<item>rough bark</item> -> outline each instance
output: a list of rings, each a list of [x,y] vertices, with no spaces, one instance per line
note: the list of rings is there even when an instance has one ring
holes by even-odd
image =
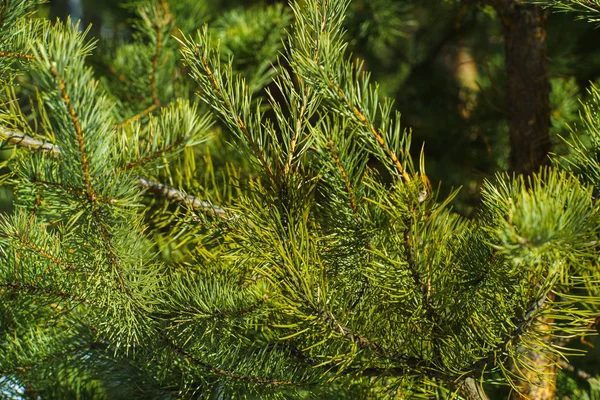
[[[471,400],[488,400],[487,396],[476,381],[472,378],[468,377],[461,382],[459,386],[459,392],[464,399]]]
[[[510,167],[513,172],[520,174],[530,174],[539,170],[540,166],[549,163],[548,154],[551,149],[551,141],[549,133],[550,119],[548,61],[545,24],[548,14],[538,5],[525,4],[520,0],[482,0],[496,9],[501,19],[505,44],[505,59],[508,83],[506,99],[509,123],[511,153],[510,158]],[[513,392],[512,399],[551,400],[555,399],[556,364],[546,356],[534,351],[525,355],[530,359],[529,366],[534,370],[524,369],[519,373],[525,379],[518,386],[519,392]],[[538,324],[545,325],[549,321],[539,320]]]
[[[537,171],[541,165],[548,163],[548,154],[551,149],[551,141],[549,133],[550,121],[548,62],[545,24],[547,16],[545,11],[540,6],[527,4],[512,0],[497,0],[493,2],[499,13],[502,21],[505,44],[505,57],[508,80],[507,95],[506,99],[509,118],[510,142],[511,147],[510,168],[517,173],[530,174]]]
[[[550,121],[548,62],[545,24],[547,18],[546,13],[541,7],[512,0],[497,1],[502,22],[505,45],[505,57],[508,80],[507,97],[511,149],[510,166],[515,173],[531,174],[548,162],[548,154],[551,149],[551,141],[549,133]],[[525,379],[519,385],[519,392],[513,392],[512,400],[524,399],[551,400],[555,399],[555,386],[557,370],[555,364],[546,356],[532,350],[526,356],[530,359],[529,364],[532,370],[526,369],[521,372]],[[547,321],[538,321],[543,325]]]

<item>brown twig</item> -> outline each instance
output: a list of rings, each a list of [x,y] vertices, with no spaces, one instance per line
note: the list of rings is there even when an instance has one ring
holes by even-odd
[[[120,82],[125,83],[127,82],[127,78],[122,74],[118,72],[116,68],[112,65],[107,65],[106,67],[108,71],[116,77]]]
[[[0,57],[5,58],[21,59],[30,60],[36,59],[36,57],[32,55],[22,53],[18,53],[4,52],[0,51]]]
[[[33,150],[44,152],[48,152],[57,157],[60,152],[56,147],[56,146],[51,143],[37,139],[19,132],[0,126],[0,138],[4,138],[8,142],[13,143],[21,147],[24,147]]]

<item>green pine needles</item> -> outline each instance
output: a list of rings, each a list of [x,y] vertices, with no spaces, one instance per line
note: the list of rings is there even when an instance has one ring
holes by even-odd
[[[9,398],[331,398],[485,398],[480,383],[516,384],[528,367],[527,350],[568,357],[563,341],[592,333],[599,300],[597,296],[598,210],[592,188],[564,169],[545,169],[530,178],[502,176],[486,184],[480,216],[475,222],[453,213],[449,198],[439,198],[428,183],[422,156],[416,167],[409,153],[410,139],[390,101],[381,98],[361,63],[347,54],[343,23],[349,0],[311,0],[292,2],[291,10],[280,6],[233,11],[197,31],[191,20],[209,13],[199,6],[170,8],[165,0],[141,4],[133,43],[99,49],[101,54],[90,59],[95,46],[72,22],[26,21],[29,2],[4,0],[0,9],[0,77],[8,85],[2,100],[0,136],[6,141],[3,181],[15,191],[15,212],[0,219],[0,395]],[[598,186],[599,162],[585,159],[581,143],[570,165]],[[586,108],[583,115],[597,134],[594,110]],[[90,64],[105,66],[97,80]]]

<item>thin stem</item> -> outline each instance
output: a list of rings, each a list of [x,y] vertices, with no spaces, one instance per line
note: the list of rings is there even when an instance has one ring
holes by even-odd
[[[167,152],[180,145],[187,137],[181,137],[169,145],[168,145],[163,148],[157,150],[153,153],[142,158],[128,163],[121,169],[127,170],[135,167],[155,159]]]
[[[155,110],[160,106],[156,104],[152,104],[152,105],[126,120],[115,126],[115,129],[120,129],[141,118],[147,115]]]
[[[405,220],[404,238],[403,245],[408,268],[415,285],[421,293],[422,302],[428,317],[431,321],[435,322],[437,318],[437,313],[430,300],[430,293],[431,289],[429,279],[426,285],[424,284],[417,268],[417,264],[413,254],[411,238],[412,223],[410,217]]]
[[[374,136],[377,142],[384,152],[388,155],[398,171],[407,183],[411,181],[411,179],[409,175],[398,158],[396,154],[387,144],[382,133],[378,131],[372,122],[368,120],[365,114],[360,110],[358,105],[354,105],[349,99],[342,89],[335,84],[331,79],[327,78],[327,84],[336,92],[343,104],[347,106],[347,107],[363,126],[368,129],[370,133]]]
[[[302,127],[308,106],[308,101],[310,96],[309,89],[302,84],[302,103],[300,109],[296,118],[296,122],[294,131],[294,135],[290,143],[287,159],[286,163],[284,167],[284,174],[287,174],[290,170],[296,148],[302,129]]]
[[[28,239],[20,234],[19,232],[13,232],[12,236],[16,240],[26,248],[30,250],[34,253],[50,261],[56,265],[68,270],[74,271],[78,271],[77,267],[62,260],[52,254],[47,250],[39,247]]]
[[[1,52],[0,50],[0,57],[3,58],[23,59],[28,60],[32,60],[36,58],[35,56],[27,54],[21,53]]]

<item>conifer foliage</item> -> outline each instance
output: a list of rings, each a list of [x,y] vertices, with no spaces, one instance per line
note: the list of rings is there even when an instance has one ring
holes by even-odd
[[[567,171],[548,168],[529,178],[504,176],[486,184],[482,209],[476,222],[453,213],[450,198],[438,198],[428,181],[422,159],[415,164],[409,154],[410,138],[391,102],[381,97],[362,64],[348,55],[342,26],[349,0],[311,0],[292,2],[289,10],[279,6],[234,13],[220,20],[221,27],[243,33],[236,39],[215,40],[220,31],[205,26],[193,34],[164,0],[140,6],[137,42],[118,51],[112,73],[97,80],[86,62],[95,45],[71,22],[28,21],[29,1],[4,0],[0,9],[0,74],[13,85],[3,94],[0,134],[13,152],[5,164],[3,179],[15,189],[16,211],[0,220],[0,394],[15,398],[367,398],[403,396],[485,398],[480,383],[493,376],[513,386],[528,365],[524,348],[552,354],[565,351],[551,339],[589,334],[598,309],[595,294],[598,213],[592,190]],[[228,140],[241,155],[242,161],[211,160],[211,151],[227,155],[231,150],[213,150]],[[196,197],[181,192],[174,184],[193,186]],[[235,59],[239,50],[254,48],[243,60]],[[28,94],[34,99],[29,105],[22,99]],[[244,39],[249,29],[258,36]],[[165,248],[179,253],[166,257]],[[144,72],[132,74],[132,65]]]

